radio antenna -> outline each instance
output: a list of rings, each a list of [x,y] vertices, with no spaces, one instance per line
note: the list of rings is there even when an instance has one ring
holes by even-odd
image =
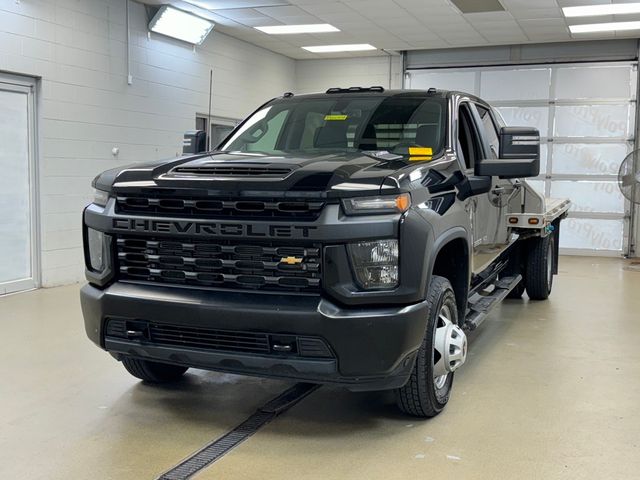
[[[211,137],[212,133],[211,120],[212,98],[212,87],[213,69],[211,69],[210,72],[209,94],[209,98],[208,113],[207,120],[208,124],[206,129],[208,134],[207,137],[207,151],[211,151]]]

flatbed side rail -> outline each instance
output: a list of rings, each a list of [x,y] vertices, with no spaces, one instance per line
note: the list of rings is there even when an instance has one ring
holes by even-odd
[[[555,221],[559,218],[563,218],[567,214],[572,202],[568,199],[545,198],[545,211],[542,213],[507,213],[504,218],[508,228],[522,229],[539,230],[544,231]]]

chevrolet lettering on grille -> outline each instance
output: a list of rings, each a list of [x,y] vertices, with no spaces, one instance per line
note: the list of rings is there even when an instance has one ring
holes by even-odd
[[[235,223],[219,223],[184,221],[153,220],[141,219],[124,219],[114,218],[112,224],[113,230],[127,232],[168,233],[177,235],[235,237],[282,238],[311,238],[313,231],[319,228],[314,226],[292,225],[241,224]]]

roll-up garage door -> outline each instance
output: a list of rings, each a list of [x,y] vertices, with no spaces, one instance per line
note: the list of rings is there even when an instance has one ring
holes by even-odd
[[[559,244],[565,253],[619,254],[626,250],[628,239],[628,204],[620,193],[616,182],[618,169],[623,159],[634,147],[637,69],[636,62],[614,62],[521,66],[460,68],[423,70],[411,70],[407,72],[405,88],[425,89],[430,87],[459,90],[474,94],[488,101],[498,109],[508,125],[537,127],[540,131],[542,140],[541,176],[529,182],[544,195],[556,197],[571,197],[573,204],[569,217],[564,223]]]

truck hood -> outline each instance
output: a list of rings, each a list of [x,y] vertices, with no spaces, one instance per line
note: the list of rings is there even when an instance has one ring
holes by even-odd
[[[377,194],[384,190],[390,193],[399,189],[398,176],[406,169],[410,170],[425,162],[411,162],[407,158],[391,154],[358,152],[294,156],[279,156],[245,153],[214,152],[203,155],[180,157],[172,160],[131,166],[107,171],[95,178],[94,186],[101,190],[130,193],[141,190],[196,190],[200,193],[230,195],[265,192],[272,194],[276,192],[304,192],[321,196],[344,196],[368,194]]]

